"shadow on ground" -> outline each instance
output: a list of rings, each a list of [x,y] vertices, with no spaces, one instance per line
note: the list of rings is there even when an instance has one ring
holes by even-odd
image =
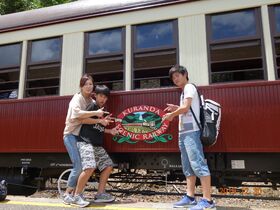
[[[250,210],[250,208],[238,207],[221,207],[217,206],[216,209],[217,210]]]

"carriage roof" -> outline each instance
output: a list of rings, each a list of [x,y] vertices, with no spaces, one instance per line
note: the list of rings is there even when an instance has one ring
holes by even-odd
[[[5,32],[46,25],[76,20],[88,18],[113,14],[117,13],[126,12],[143,9],[169,5],[193,1],[195,0],[106,0],[98,1],[86,0],[84,1],[78,1],[70,3],[38,9],[32,10],[16,13],[0,16],[0,32]]]

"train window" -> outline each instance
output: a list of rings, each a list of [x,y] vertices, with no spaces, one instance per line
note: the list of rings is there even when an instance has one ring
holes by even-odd
[[[61,58],[61,39],[59,38],[55,38],[51,39],[35,41],[32,41],[31,45],[31,60],[30,58],[31,63],[45,62],[52,61],[59,61]]]
[[[0,99],[13,98],[17,98],[17,93],[19,81],[20,66],[21,56],[21,43],[14,43],[16,44],[2,45],[0,47]]]
[[[109,29],[100,31],[90,32],[86,34],[85,49],[86,49],[85,66],[85,72],[93,75],[96,84],[104,84],[108,86],[111,90],[115,91],[124,89],[124,40],[125,28],[116,28],[114,29]]]
[[[207,29],[208,35],[210,75],[210,83],[229,82],[256,80],[261,80],[266,79],[265,68],[265,63],[263,45],[263,40],[261,30],[260,12],[259,9],[249,9],[240,11],[230,12],[219,14],[214,14],[207,16]]]
[[[28,49],[28,60],[26,76],[25,91],[25,97],[43,96],[50,95],[59,95],[60,73],[61,65],[62,43],[62,37],[57,37],[48,39],[30,41]]]
[[[280,79],[280,5],[274,5],[276,6],[272,6],[269,8],[270,14],[270,16],[272,40],[274,44],[274,55],[275,63],[276,75],[276,79]]]
[[[136,40],[135,44],[137,49],[155,48],[158,47],[172,46],[174,45],[173,32],[173,22],[168,21],[168,22],[153,23],[149,24],[139,25],[135,28],[135,34]]]
[[[211,36],[212,40],[215,40],[232,38],[256,35],[256,21],[255,17],[254,10],[244,10],[246,11],[242,11],[230,13],[214,15],[211,18],[211,22],[212,32]]]
[[[117,28],[119,29],[115,29],[102,31],[90,33],[88,35],[88,40],[89,44],[88,49],[88,55],[93,55],[117,52],[121,52],[122,50],[122,28]]]
[[[178,62],[178,30],[177,21],[175,20],[161,22],[137,25],[133,26],[133,41],[134,39],[133,48],[133,88],[136,89],[153,88],[157,88],[171,86],[172,84],[169,78],[168,73],[171,66]]]
[[[280,6],[276,6],[275,8],[274,6],[275,12],[275,16],[276,26],[276,30],[279,34],[280,32]]]

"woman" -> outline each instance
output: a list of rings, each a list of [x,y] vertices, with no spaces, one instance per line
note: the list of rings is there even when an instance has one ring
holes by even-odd
[[[94,116],[98,116],[99,117],[103,116],[104,112],[102,109],[95,111],[85,111],[88,105],[94,102],[91,96],[93,89],[94,83],[93,79],[90,75],[86,74],[80,79],[80,92],[76,93],[72,98],[70,102],[67,114],[65,123],[66,125],[64,131],[64,144],[67,150],[71,160],[73,164],[73,168],[70,174],[68,179],[67,188],[63,197],[63,201],[65,204],[69,204],[73,202],[72,194],[77,184],[78,178],[82,170],[81,161],[79,151],[77,147],[77,140],[81,127],[81,120]]]

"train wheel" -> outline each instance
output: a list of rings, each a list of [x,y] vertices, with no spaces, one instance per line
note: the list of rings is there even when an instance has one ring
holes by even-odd
[[[63,171],[59,177],[57,183],[58,191],[61,198],[62,198],[63,194],[64,194],[65,190],[67,187],[68,178],[70,174],[72,169],[68,169],[64,171]],[[86,188],[89,190],[93,190],[98,188],[98,182],[94,176],[94,174],[87,183],[86,186]]]
[[[36,192],[38,188],[37,183],[34,179],[39,176],[40,172],[40,169],[36,168],[29,168],[24,170],[21,168],[0,168],[0,177],[1,177],[0,181],[3,180],[1,179],[6,180],[7,184],[8,192],[9,195],[23,195],[28,196],[33,194]]]
[[[64,171],[63,171],[59,177],[57,183],[58,190],[60,197],[62,197],[64,193],[66,188],[67,188],[67,184],[68,178],[70,174],[72,169],[68,169]]]

